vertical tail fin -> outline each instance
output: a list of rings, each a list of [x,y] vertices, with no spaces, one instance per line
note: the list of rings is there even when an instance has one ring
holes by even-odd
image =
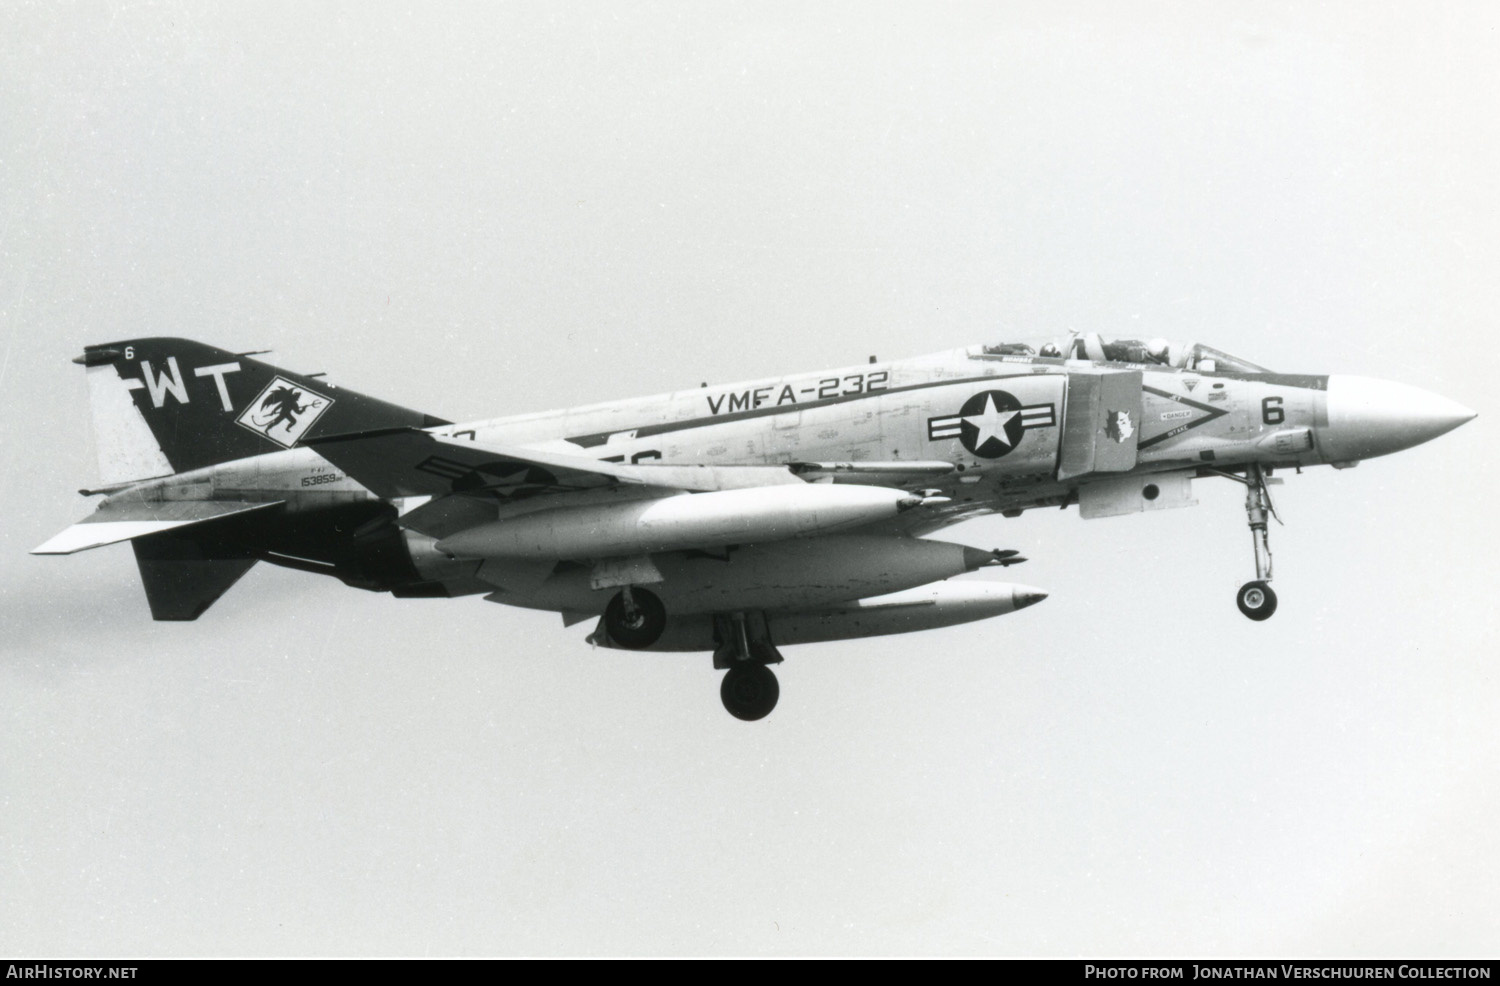
[[[428,427],[448,422],[239,355],[185,339],[146,338],[86,347],[84,355],[74,360],[87,368],[101,476],[107,486],[177,473],[295,446],[306,439],[389,428]]]

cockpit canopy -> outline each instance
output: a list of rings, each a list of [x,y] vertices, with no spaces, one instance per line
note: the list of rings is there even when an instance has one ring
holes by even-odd
[[[984,347],[985,355],[1071,359],[1164,366],[1200,372],[1268,373],[1268,369],[1207,345],[1156,338],[1148,340],[1130,339],[1105,340],[1097,333],[1075,333],[1062,342],[1047,342],[1036,346],[1026,343],[1004,343]]]

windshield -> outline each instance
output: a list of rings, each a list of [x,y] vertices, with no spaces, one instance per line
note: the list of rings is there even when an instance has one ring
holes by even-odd
[[[1267,368],[1206,345],[1194,344],[1189,355],[1192,362],[1185,367],[1191,369],[1195,368],[1208,372],[1218,372],[1267,373],[1271,371]]]
[[[1210,346],[1187,342],[1175,342],[1160,338],[1146,340],[1122,338],[1106,340],[1096,333],[1075,333],[1062,341],[1050,341],[1036,346],[1023,342],[1009,342],[983,347],[984,355],[1007,357],[1054,358],[1164,366],[1209,373],[1221,372],[1266,373],[1268,369]]]

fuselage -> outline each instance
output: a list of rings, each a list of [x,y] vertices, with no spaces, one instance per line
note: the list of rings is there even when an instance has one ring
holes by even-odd
[[[428,431],[491,446],[566,451],[612,462],[754,465],[920,461],[951,461],[954,472],[923,483],[954,497],[953,513],[971,514],[1048,505],[1107,475],[1235,468],[1251,463],[1280,467],[1347,464],[1423,442],[1473,416],[1458,405],[1414,388],[1356,377],[1211,372],[1038,357],[991,355],[976,347],[922,357],[692,389],[566,409],[443,425]],[[256,456],[145,483],[190,498],[276,497],[298,512],[375,497],[307,447]],[[1080,391],[1102,385],[1107,393],[1086,408]]]

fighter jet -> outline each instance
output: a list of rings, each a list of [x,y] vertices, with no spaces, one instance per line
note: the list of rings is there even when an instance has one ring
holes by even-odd
[[[927,536],[971,517],[1075,505],[1089,519],[1191,505],[1193,480],[1221,477],[1244,485],[1256,576],[1237,591],[1237,608],[1252,620],[1266,620],[1277,608],[1267,531],[1274,472],[1325,464],[1340,468],[1427,442],[1476,416],[1458,403],[1410,386],[1353,376],[1281,374],[1206,345],[1081,335],[1045,344],[1007,343],[570,409],[459,424],[392,404],[186,338],[147,338],[90,346],[74,361],[86,367],[103,484],[82,494],[103,497],[94,513],[33,550],[62,555],[127,540],[132,544],[153,618],[196,620],[258,561],[336,578],[350,586],[406,598],[480,595],[493,602],[560,613],[564,625],[593,621],[589,642],[616,649],[712,652],[726,709],[741,720],[763,719],[777,703],[779,646],[923,630],[1013,613],[1048,595],[1031,586],[955,576],[1025,561],[1015,549],[986,550]]]

